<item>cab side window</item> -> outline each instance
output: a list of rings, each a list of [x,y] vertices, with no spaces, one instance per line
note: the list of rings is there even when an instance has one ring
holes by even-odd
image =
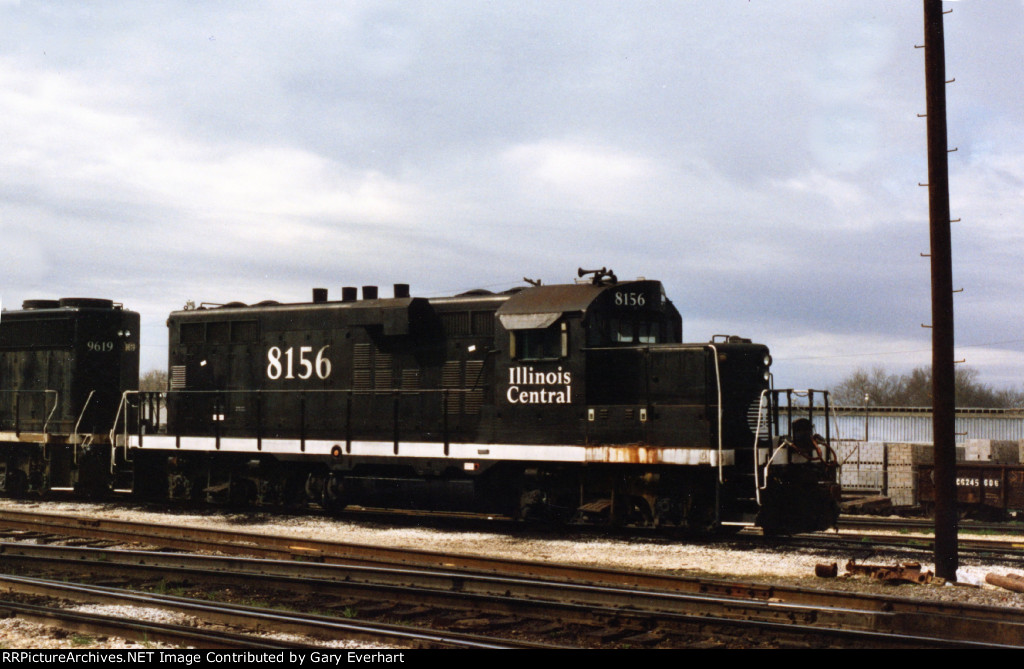
[[[564,358],[568,356],[568,324],[563,322],[555,324],[547,328],[515,330],[510,333],[511,337],[512,358],[519,360],[539,360]]]

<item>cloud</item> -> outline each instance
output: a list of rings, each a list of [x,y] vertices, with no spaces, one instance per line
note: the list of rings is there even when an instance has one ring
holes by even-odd
[[[5,283],[9,286],[31,285],[41,280],[51,270],[51,265],[40,241],[33,235],[24,230],[20,230],[6,223],[0,223],[0,266],[3,266]],[[5,221],[18,218],[24,220],[30,218],[31,213],[15,207],[1,206],[0,215]]]
[[[65,220],[72,229],[61,231],[71,243],[83,232],[82,243],[91,243],[85,230],[72,224],[119,224],[141,244],[148,238],[185,239],[190,249],[195,238],[214,233],[229,243],[216,250],[229,253],[239,244],[247,248],[259,239],[282,252],[299,251],[288,242],[297,239],[307,244],[331,222],[363,226],[409,226],[416,201],[422,198],[415,189],[371,170],[353,169],[321,155],[287,146],[249,145],[232,139],[219,144],[200,143],[159,123],[98,105],[86,85],[70,76],[14,72],[10,64],[0,64],[0,112],[4,113],[7,142],[15,149],[0,156],[0,168],[10,197],[31,195],[36,207],[48,207],[55,221]]]
[[[588,209],[617,209],[636,204],[639,197],[646,193],[646,181],[656,177],[658,170],[647,158],[610,147],[571,141],[544,141],[510,147],[501,156],[507,165],[510,177],[517,180],[523,190],[541,196],[560,207],[582,207]]]
[[[418,294],[438,294],[480,286],[504,288],[526,276],[566,282],[578,266],[611,266],[621,275],[662,278],[696,338],[715,327],[752,334],[781,352],[808,352],[789,363],[795,385],[824,382],[860,361],[851,350],[903,364],[886,353],[918,340],[928,316],[927,207],[923,106],[920,7],[886,0],[650,3],[637,8],[614,2],[485,4],[457,1],[320,3],[301,6],[171,3],[152,6],[0,3],[0,144],[0,258],[5,264],[4,296],[15,300],[44,293],[109,295],[145,311],[155,337],[167,312],[186,300],[307,299],[310,286],[410,281]],[[994,0],[959,4],[946,21],[950,103],[951,182],[957,285],[958,341],[983,343],[1022,330],[1015,298],[1024,291],[1018,260],[1024,252],[1019,223],[1024,182],[1023,99],[1018,94],[1022,3]],[[998,359],[1024,375],[1013,356]]]

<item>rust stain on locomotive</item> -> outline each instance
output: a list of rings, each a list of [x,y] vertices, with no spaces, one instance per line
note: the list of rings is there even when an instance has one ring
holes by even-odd
[[[716,464],[715,459],[707,449],[690,449],[654,447],[638,444],[589,446],[586,450],[586,462],[600,462],[620,464],[641,464],[646,465],[679,464],[681,460],[689,464]]]

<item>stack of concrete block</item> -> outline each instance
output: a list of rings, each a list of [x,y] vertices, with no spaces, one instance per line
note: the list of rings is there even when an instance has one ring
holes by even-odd
[[[886,493],[895,507],[908,506],[915,506],[918,502],[916,474],[915,465],[934,465],[934,446],[929,443],[887,443],[888,483]],[[958,448],[961,453],[964,449]]]
[[[836,451],[838,459],[841,464],[841,484],[844,491],[857,492],[868,492],[883,493],[885,489],[885,444],[881,442],[870,442],[847,440],[833,442],[833,447]]]
[[[1019,464],[1021,460],[1021,442],[1013,440],[969,439],[964,446],[966,461],[989,461],[996,464]]]

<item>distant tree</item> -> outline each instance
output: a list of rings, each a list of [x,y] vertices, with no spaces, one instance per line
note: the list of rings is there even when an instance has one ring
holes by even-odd
[[[865,396],[869,397],[871,402],[876,405],[889,405],[897,395],[900,384],[899,375],[889,374],[881,367],[876,367],[871,370],[858,369],[832,389],[832,400],[835,404],[845,406],[862,406],[865,402]]]
[[[142,391],[166,391],[168,383],[168,376],[166,371],[162,370],[150,370],[140,377],[139,389]]]
[[[916,368],[903,375],[889,373],[879,366],[870,370],[859,369],[833,388],[832,395],[833,404],[845,406],[861,406],[865,404],[865,394],[869,398],[868,403],[873,406],[932,406],[932,376],[930,366]],[[979,381],[979,372],[974,368],[957,366],[955,380],[956,406],[968,408],[1007,408],[1024,406],[1024,392],[1007,389],[996,389]]]

